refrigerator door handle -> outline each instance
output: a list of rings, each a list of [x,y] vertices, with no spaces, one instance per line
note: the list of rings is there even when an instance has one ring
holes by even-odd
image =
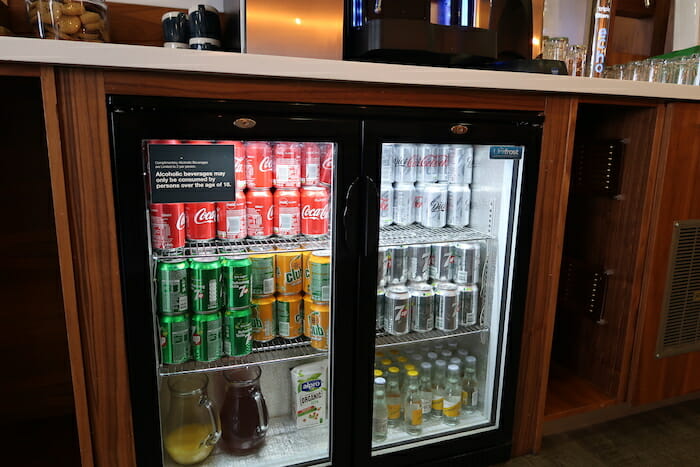
[[[358,235],[352,230],[353,226],[357,227],[357,215],[361,209],[360,187],[363,183],[363,179],[361,177],[357,177],[351,183],[345,194],[345,207],[343,213],[343,237],[347,246],[354,252],[356,252],[358,248]]]
[[[380,197],[379,186],[371,176],[365,176],[366,200],[365,213],[378,213],[379,209],[379,199]],[[376,241],[372,243],[370,236],[375,236],[379,228],[377,215],[368,215],[365,220],[364,245],[364,256],[367,257],[377,249]]]

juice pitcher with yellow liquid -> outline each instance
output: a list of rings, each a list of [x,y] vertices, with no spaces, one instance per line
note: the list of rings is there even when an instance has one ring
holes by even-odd
[[[194,464],[202,461],[208,457],[221,436],[221,432],[219,416],[207,394],[208,377],[204,374],[189,374],[169,377],[167,383],[170,393],[170,404],[163,429],[164,448],[175,462],[185,465]]]

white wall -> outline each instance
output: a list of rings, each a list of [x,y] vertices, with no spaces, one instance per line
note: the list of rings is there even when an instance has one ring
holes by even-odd
[[[592,0],[545,0],[543,19],[543,35],[551,37],[569,37],[569,44],[578,44],[587,45],[587,41],[590,25],[590,19],[592,8]]]

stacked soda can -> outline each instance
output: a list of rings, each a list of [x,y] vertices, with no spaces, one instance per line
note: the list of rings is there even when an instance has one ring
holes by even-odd
[[[432,330],[453,331],[461,327],[472,326],[478,324],[479,300],[479,286],[482,267],[481,255],[484,248],[483,241],[458,243],[422,244],[403,246],[381,247],[378,252],[378,275],[376,317],[376,329],[394,335],[402,335],[412,332],[424,332]]]
[[[416,223],[428,228],[463,227],[469,225],[474,148],[470,145],[393,144],[385,142],[382,146],[380,199],[380,226],[395,225],[406,226]]]

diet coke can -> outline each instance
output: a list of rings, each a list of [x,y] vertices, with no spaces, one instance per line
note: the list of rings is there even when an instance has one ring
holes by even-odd
[[[414,205],[415,201],[414,196],[414,187],[413,183],[396,183],[393,192],[394,197],[393,208],[393,221],[396,225],[405,226],[411,225],[415,222]]]
[[[468,285],[459,286],[459,316],[461,326],[472,326],[477,324],[478,320],[479,287],[475,284]]]
[[[474,147],[468,144],[466,147],[467,148],[466,153],[464,177],[464,184],[471,184],[473,179],[473,169],[474,151]]]
[[[408,272],[407,277],[409,281],[416,282],[426,282],[429,278],[431,250],[431,245],[410,245],[407,247],[408,263]]]
[[[376,315],[376,330],[381,330],[384,325],[384,321],[385,317],[384,312],[385,290],[383,286],[379,286],[377,289]]]
[[[384,329],[388,334],[395,335],[402,335],[407,334],[410,330],[410,313],[409,308],[410,294],[408,288],[402,285],[396,285],[387,288],[385,292],[384,309]]]
[[[329,197],[327,189],[323,186],[315,187],[306,186],[301,189],[301,233],[305,235],[315,237],[327,234],[329,229],[329,213],[330,215]]]
[[[280,188],[275,191],[274,196],[274,209],[273,232],[280,237],[292,237],[300,234],[300,194],[298,189],[284,189]]]
[[[424,204],[425,188],[426,184],[422,183],[416,183],[414,190],[414,208],[415,222],[416,222],[422,225],[423,222],[422,217],[425,211]]]
[[[461,284],[474,284],[480,282],[481,268],[481,242],[468,242],[458,244],[454,246],[454,269],[453,278],[454,282]]]
[[[438,145],[436,152],[437,178],[437,182],[442,183],[447,183],[449,178],[449,172],[448,170],[450,145]]]
[[[320,183],[328,186],[331,185],[333,178],[333,162],[335,150],[335,147],[333,143],[326,143],[319,145],[321,156],[320,179]]]
[[[435,327],[440,330],[445,331],[453,331],[457,329],[459,325],[459,305],[458,286],[449,282],[438,282],[435,286]]]
[[[414,183],[416,180],[417,146],[412,144],[396,144],[394,148],[394,181],[398,183]]]
[[[301,162],[301,185],[318,185],[320,182],[320,175],[321,157],[319,145],[315,143],[304,143],[302,147]]]
[[[453,277],[453,269],[454,257],[452,244],[444,243],[439,244],[434,244],[431,246],[430,269],[430,279],[437,281],[451,281]]]
[[[411,318],[411,331],[426,332],[434,329],[434,292],[432,286],[422,282],[410,284],[409,289],[410,294],[409,311]]]
[[[447,221],[447,199],[448,185],[440,183],[438,184],[430,184],[425,186],[423,200],[423,207],[420,216],[422,226],[430,228],[441,228],[445,226]]]
[[[245,156],[245,147],[242,141],[234,141],[220,140],[217,144],[224,145],[230,145],[234,146],[233,151],[234,162],[235,186],[236,191],[242,190],[246,188]]]
[[[389,183],[389,184],[394,182],[394,157],[395,145],[388,143],[383,143],[381,151],[381,176],[380,180],[382,185]]]
[[[273,146],[274,168],[273,185],[277,188],[299,188],[301,185],[301,144],[292,142],[278,142]]]
[[[217,222],[217,238],[227,240],[244,239],[247,235],[246,216],[246,197],[243,191],[237,191],[235,197],[235,201],[227,202],[216,202]]]
[[[471,191],[468,185],[449,185],[448,190],[447,215],[447,225],[453,227],[464,227],[468,225],[470,220],[470,211]]]
[[[397,284],[404,284],[407,280],[407,269],[408,265],[407,248],[406,246],[395,246],[387,248],[387,283],[392,285]]]
[[[378,273],[377,277],[378,282],[378,286],[382,286],[386,285],[387,270],[388,254],[387,247],[378,247]]]
[[[183,203],[155,203],[150,205],[151,238],[153,249],[175,253],[181,250],[185,245],[185,230],[186,222],[185,207]]]
[[[382,183],[380,186],[380,197],[379,201],[380,219],[380,226],[387,226],[393,224],[393,215],[394,197],[393,188],[390,183]]]
[[[246,202],[247,233],[250,238],[257,239],[269,238],[273,233],[274,205],[273,200],[273,196],[269,189],[253,189],[247,192]]]
[[[473,147],[462,145],[451,145],[448,154],[448,183],[453,184],[461,185],[465,183],[464,179],[467,154],[467,147],[471,152]]]
[[[271,188],[273,185],[273,158],[270,145],[266,142],[247,142],[245,146],[246,158],[246,178],[248,188]]]
[[[204,242],[213,240],[216,236],[216,207],[214,202],[196,202],[194,203],[185,203],[186,223],[186,237],[188,241],[197,242]]]
[[[416,178],[417,182],[430,183],[436,182],[438,178],[438,159],[436,155],[436,145],[420,144],[422,145],[418,145],[417,168]]]

